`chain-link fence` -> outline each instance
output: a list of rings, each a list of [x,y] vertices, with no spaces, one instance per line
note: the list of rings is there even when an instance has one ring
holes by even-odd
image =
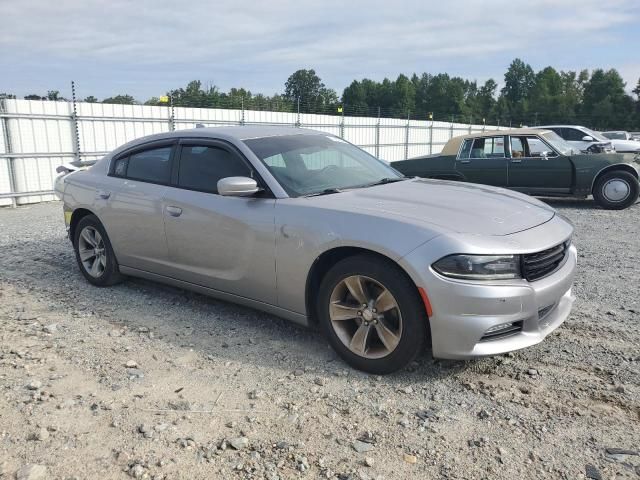
[[[63,163],[76,160],[94,160],[122,144],[145,135],[190,128],[200,125],[211,127],[234,125],[267,125],[292,126],[319,130],[336,135],[366,150],[377,157],[390,162],[427,154],[438,153],[450,138],[467,133],[500,128],[482,125],[412,119],[409,113],[406,118],[364,117],[339,114],[334,115],[245,109],[243,105],[235,109],[110,104],[0,99],[0,206],[33,203],[55,199],[52,191],[56,167]]]

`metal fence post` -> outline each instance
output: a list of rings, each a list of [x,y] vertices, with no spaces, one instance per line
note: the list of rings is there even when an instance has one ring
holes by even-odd
[[[378,112],[376,125],[375,130],[375,156],[376,158],[380,158],[380,107],[378,107]]]
[[[472,117],[470,116],[469,120],[469,124],[468,133],[471,134],[472,130]]]
[[[407,120],[405,136],[405,160],[409,159],[408,158],[409,153],[409,146],[410,126],[410,110],[407,115]]]
[[[300,116],[300,97],[297,97],[297,117],[295,126],[298,127],[302,126],[301,125]]]
[[[434,122],[432,119],[431,122],[429,129],[429,154],[432,154],[433,146],[433,126]]]
[[[76,99],[75,82],[71,80],[72,100],[72,128],[74,135],[75,142],[74,143],[74,154],[76,162],[81,160],[81,152],[79,130]]]
[[[340,133],[340,137],[343,138],[344,138],[345,123],[344,122],[344,106],[342,106],[341,109],[341,114]]]
[[[169,96],[170,108],[169,112],[170,116],[169,117],[169,130],[171,131],[175,131],[175,112],[174,107],[173,100],[172,96]]]
[[[11,137],[9,127],[9,119],[5,117],[0,117],[0,129],[1,127],[5,148],[5,152],[10,155],[12,152]],[[10,194],[14,194],[17,193],[15,174],[14,158],[10,157],[7,157],[7,165],[8,169]],[[6,99],[0,99],[0,113],[7,113],[6,103]],[[11,196],[11,205],[13,209],[17,207],[17,196]]]
[[[450,131],[450,135],[449,139],[453,138],[454,126],[454,118],[452,114],[451,118]]]
[[[245,125],[245,115],[244,100],[244,96],[242,96],[241,99],[241,114],[240,125],[243,126]]]

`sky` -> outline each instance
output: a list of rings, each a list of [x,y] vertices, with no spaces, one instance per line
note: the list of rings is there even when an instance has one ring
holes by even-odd
[[[369,78],[380,81],[386,77],[395,79],[400,73],[444,72],[481,82],[492,77],[500,84],[508,64],[518,56],[538,71],[548,65],[564,70],[616,68],[627,82],[627,90],[633,90],[640,76],[640,0],[453,0],[433,2],[422,0],[369,1],[297,0],[244,1],[240,0],[177,0],[0,0],[0,91],[21,96],[32,93],[46,94],[46,90],[59,90],[63,96],[70,97],[70,81],[75,79],[79,98],[91,95],[101,98],[127,93],[142,101],[197,79],[225,90],[236,87],[270,95],[284,90],[285,79],[298,68],[314,68],[326,85],[340,93],[354,79]]]

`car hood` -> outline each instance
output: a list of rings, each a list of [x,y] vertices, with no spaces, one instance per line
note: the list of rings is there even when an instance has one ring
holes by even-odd
[[[413,223],[436,225],[441,229],[450,232],[486,235],[507,235],[532,228],[548,221],[554,217],[555,211],[544,203],[526,195],[504,189],[482,185],[440,180],[420,179],[412,179],[404,181],[353,190],[335,194],[311,198],[326,207],[357,212],[368,213],[397,220],[404,219]]]
[[[636,152],[640,152],[640,142],[631,140],[612,140],[612,142],[617,151]]]

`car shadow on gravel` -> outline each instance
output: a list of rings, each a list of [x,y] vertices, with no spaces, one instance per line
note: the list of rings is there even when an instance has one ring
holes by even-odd
[[[351,378],[368,378],[368,374],[352,369],[337,356],[319,331],[303,327],[263,312],[164,284],[137,278],[129,278],[122,284],[106,288],[99,288],[89,285],[79,271],[67,239],[29,240],[2,247],[13,251],[12,257],[7,258],[0,279],[27,288],[39,296],[58,303],[60,311],[90,312],[90,321],[99,322],[109,331],[126,327],[130,333],[148,329],[153,332],[156,340],[170,343],[177,348],[189,348],[206,358],[283,370],[285,374],[300,369],[309,369],[324,374],[347,375]],[[450,376],[466,369],[475,362],[458,362],[434,360],[429,351],[424,351],[407,369],[385,377],[385,381],[395,386],[417,383]],[[31,252],[41,252],[37,257]]]

